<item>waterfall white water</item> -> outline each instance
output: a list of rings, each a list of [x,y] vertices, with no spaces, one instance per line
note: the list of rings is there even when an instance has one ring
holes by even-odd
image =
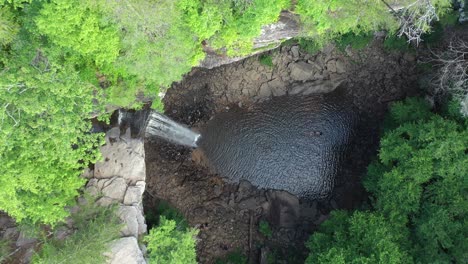
[[[200,136],[200,134],[193,131],[187,127],[172,120],[166,116],[157,112],[152,111],[148,117],[146,129],[146,137],[151,136],[156,136],[172,142],[178,144],[191,147],[197,147],[197,142]]]

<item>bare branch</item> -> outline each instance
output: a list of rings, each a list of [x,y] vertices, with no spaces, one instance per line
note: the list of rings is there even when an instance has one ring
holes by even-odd
[[[438,68],[435,75],[431,80],[431,85],[433,88],[435,95],[440,96],[450,94],[456,99],[460,100],[461,104],[461,111],[464,116],[468,116],[468,45],[466,42],[459,40],[455,40],[450,44],[446,50],[437,54],[433,54],[434,58],[432,60]]]
[[[404,35],[408,38],[408,42],[412,42],[418,44],[422,41],[421,36],[425,33],[429,31],[431,23],[435,21],[439,20],[435,8],[432,4],[430,0],[418,0],[400,10],[401,14],[398,17],[400,21],[400,29],[397,35],[400,37]]]

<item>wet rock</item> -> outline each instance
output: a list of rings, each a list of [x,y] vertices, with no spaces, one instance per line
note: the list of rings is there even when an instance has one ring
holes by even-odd
[[[238,187],[238,191],[240,194],[244,194],[244,195],[249,193],[253,188],[253,186],[250,182],[245,180],[241,180],[239,183]]]
[[[262,86],[260,88],[258,95],[259,98],[267,98],[271,96],[272,94],[272,92],[269,86],[267,85],[269,84],[262,84]]]
[[[125,237],[115,241],[112,243],[110,252],[105,253],[105,256],[108,258],[107,263],[112,264],[147,264],[140,249],[138,245],[138,240],[134,237]]]
[[[315,67],[313,65],[300,61],[302,62],[290,63],[289,67],[291,71],[291,79],[295,81],[306,81],[312,79],[315,73],[314,70]]]
[[[247,198],[241,201],[240,201],[238,205],[240,210],[254,210],[262,205],[266,200],[264,197],[249,197],[251,198]]]
[[[330,80],[319,80],[296,85],[291,87],[288,92],[288,94],[294,95],[298,94],[305,95],[315,94],[328,93],[333,91],[345,80],[343,79],[334,79]]]
[[[285,191],[271,191],[271,190],[266,193],[267,199],[269,201],[270,207],[268,213],[269,222],[273,224],[278,227],[291,228],[295,226],[300,215],[300,210],[299,199],[295,196]]]
[[[271,91],[273,96],[281,96],[286,94],[286,86],[279,78],[275,78],[277,79],[274,79],[269,82],[268,83],[268,87],[269,87]]]

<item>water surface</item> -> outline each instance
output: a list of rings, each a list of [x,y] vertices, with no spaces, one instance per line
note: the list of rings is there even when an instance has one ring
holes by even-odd
[[[274,98],[270,101],[258,105],[253,109],[248,111],[244,109],[232,109],[227,112],[216,115],[206,126],[202,131],[198,144],[215,170],[223,176],[235,182],[241,179],[246,179],[258,187],[285,190],[300,197],[314,199],[326,198],[332,191],[340,165],[340,161],[346,157],[348,145],[353,133],[353,129],[356,119],[353,109],[342,92],[338,91],[324,95],[300,96],[286,96]]]

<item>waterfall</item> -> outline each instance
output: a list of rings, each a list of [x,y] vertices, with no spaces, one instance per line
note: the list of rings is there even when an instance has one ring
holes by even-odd
[[[200,134],[193,131],[187,127],[172,120],[166,116],[157,112],[152,111],[148,117],[145,136],[156,136],[169,141],[173,142],[173,143],[191,147],[197,147],[197,142],[200,136]]]

